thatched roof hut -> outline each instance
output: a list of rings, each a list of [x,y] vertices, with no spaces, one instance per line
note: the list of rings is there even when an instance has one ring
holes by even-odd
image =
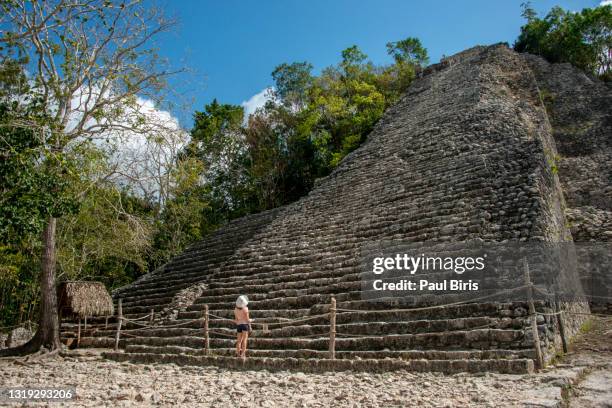
[[[101,282],[85,281],[70,281],[61,283],[58,289],[58,302],[62,317],[71,314],[82,318],[94,316],[106,316],[113,315],[114,310],[112,298],[104,286]]]

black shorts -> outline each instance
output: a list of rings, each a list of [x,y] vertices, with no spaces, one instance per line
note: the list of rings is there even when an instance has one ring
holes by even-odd
[[[250,329],[248,324],[238,324],[237,327],[237,331],[238,333],[245,332],[249,332],[249,328]]]

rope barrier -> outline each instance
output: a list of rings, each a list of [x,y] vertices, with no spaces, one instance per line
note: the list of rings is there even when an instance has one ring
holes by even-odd
[[[386,309],[385,312],[409,312],[416,311],[433,310],[446,307],[474,303],[497,296],[528,288],[531,287],[542,294],[550,296],[551,294],[540,289],[532,284],[530,285],[523,285],[515,288],[503,290],[492,294],[466,300],[439,305],[414,308],[392,309]],[[252,325],[265,326],[263,325],[271,326],[302,322],[313,320],[320,317],[325,317],[329,316],[329,312],[324,314],[314,315],[302,318],[287,319],[286,321],[280,322],[263,323],[255,322],[251,323]],[[356,309],[336,308],[336,312],[347,313],[373,313],[380,312],[380,310],[362,310]],[[210,316],[223,320],[233,322],[234,320],[209,313]]]
[[[409,312],[429,310],[434,310],[447,307],[476,303],[483,300],[529,288],[547,296],[551,295],[529,282],[527,273],[526,284],[515,288],[503,290],[492,294],[445,304],[411,308],[379,310],[364,310],[336,308],[336,298],[332,297],[329,312],[320,314],[294,318],[277,318],[282,321],[264,323],[252,322],[250,326],[263,327],[262,333],[270,333],[269,328],[277,326],[282,329],[289,326],[297,327],[314,327],[310,325],[298,326],[297,323],[307,322],[322,318],[329,318],[330,333],[316,333],[298,336],[298,339],[329,340],[330,359],[335,359],[335,342],[336,336],[344,338],[379,338],[384,335],[338,333],[336,330],[335,317],[337,313],[361,313],[398,312]],[[152,313],[133,319],[124,318],[119,311],[118,321],[117,340],[121,329],[121,322],[130,323],[141,328],[129,330],[124,330],[124,335],[133,338],[140,336],[129,331],[144,331],[183,327],[197,323],[197,327],[191,327],[195,332],[204,329],[206,351],[209,352],[208,338],[210,334],[234,339],[236,335],[228,331],[211,330],[208,326],[209,318],[212,317],[222,322],[234,322],[234,320],[211,313],[205,304],[204,319],[193,319],[174,324],[164,324],[154,325],[139,322],[152,316]],[[533,304],[531,304],[531,315],[535,322],[535,315],[559,316],[563,313],[578,315],[599,316],[612,319],[612,316],[598,314],[562,311],[551,313],[538,312],[533,309]],[[456,331],[487,329],[495,326],[494,321],[483,325],[461,329]],[[405,333],[410,336],[420,333]],[[204,325],[200,324],[204,321]]]
[[[521,289],[525,289],[531,285],[524,285],[511,289],[505,290],[488,295],[477,298],[440,305],[406,309],[388,309],[383,311],[402,312],[421,311],[428,310],[432,310],[446,307],[478,302],[478,301],[508,293]],[[347,313],[371,313],[380,312],[380,310],[362,310],[350,309],[338,308],[335,310]]]
[[[319,333],[315,334],[305,335],[298,337],[301,338],[318,338],[327,339],[328,337],[328,333]]]
[[[152,326],[142,323],[128,319],[124,318],[121,318],[122,321],[128,322],[138,326],[145,327],[152,327]]]
[[[537,316],[538,315],[549,316],[555,316],[560,315],[565,312],[561,311],[552,313],[540,312],[536,311]]]
[[[185,322],[172,325],[164,325],[154,326],[152,327],[163,328],[174,328],[186,326],[194,323],[195,322],[201,323],[203,321],[200,319],[192,319],[194,320],[185,321]]]
[[[121,335],[122,334],[124,336],[135,338],[140,337],[140,336],[128,333],[126,332],[128,331],[122,331]]]
[[[578,315],[594,316],[602,318],[612,318],[611,315],[592,313],[585,313],[562,310],[562,311],[551,313],[536,312],[536,314],[552,316],[559,315],[563,313],[569,314]],[[552,298],[555,294],[542,290],[534,286],[535,290],[544,295]],[[592,295],[591,298],[595,297],[605,299],[612,299],[612,297],[598,296]]]
[[[538,292],[545,296],[549,297],[553,297],[558,294],[549,292],[539,288],[538,286],[534,285],[532,285],[533,289]],[[585,294],[585,297],[590,298],[596,298],[601,299],[612,300],[612,297],[608,296],[590,295],[586,296]]]
[[[306,317],[302,317],[293,319],[288,319],[282,322],[276,322],[266,323],[252,322],[251,325],[254,326],[271,326],[302,322],[307,321],[313,320],[322,317],[326,317],[330,314],[325,313],[324,314],[314,315]],[[209,312],[209,316],[215,317],[219,319],[227,321],[234,322],[234,320],[226,318],[210,313]]]
[[[348,334],[344,333],[336,332],[336,336],[348,338],[353,338],[355,337],[362,338],[381,337],[381,335],[371,335],[353,334]]]
[[[120,318],[123,320],[132,323],[132,324],[146,328],[162,329],[167,328],[175,328],[185,326],[191,324],[195,322],[201,322],[201,319],[194,319],[173,325],[149,325],[137,322],[129,319],[124,318]]]
[[[290,321],[271,323],[254,323],[252,324],[259,325],[265,325],[270,326],[283,325],[293,323],[297,323],[309,321],[321,318],[322,317],[326,317],[330,314],[327,313],[323,314],[315,315],[304,318],[300,318],[289,320]]]
[[[358,337],[363,338],[370,337],[382,337],[386,335],[382,334],[384,335],[369,334],[365,335],[361,334],[350,334],[346,333],[336,332],[337,335],[347,337]],[[478,330],[492,327],[493,323],[489,323],[484,325],[474,327],[470,327],[463,330]],[[428,334],[426,333],[405,333],[410,335],[423,334]],[[455,330],[458,331],[463,331],[461,330]]]
[[[232,319],[227,318],[223,317],[210,313],[209,312],[209,316],[215,317],[222,320],[234,322],[234,320]]]
[[[593,316],[603,318],[612,318],[612,315],[601,314],[593,313],[571,312],[573,311],[559,311],[561,312],[550,313],[540,312],[536,312],[536,314],[544,315],[548,315],[552,316],[561,314],[563,313],[572,315],[576,315]]]
[[[143,320],[150,317],[151,315],[150,313],[146,315],[139,318],[131,319],[129,320],[131,321],[136,321]],[[128,319],[124,317],[123,319],[126,320],[128,320]]]
[[[209,330],[209,333],[215,334],[227,337],[235,338],[236,337],[235,335],[231,335],[226,333],[219,332],[211,330]]]

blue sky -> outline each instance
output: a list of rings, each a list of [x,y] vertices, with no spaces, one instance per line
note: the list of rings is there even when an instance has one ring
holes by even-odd
[[[182,0],[166,2],[167,13],[178,17],[180,24],[176,33],[166,35],[159,44],[161,54],[177,64],[184,62],[196,73],[188,78],[177,78],[172,86],[193,100],[192,109],[202,110],[204,105],[215,98],[224,103],[240,104],[251,99],[250,106],[257,99],[252,97],[272,85],[271,72],[275,66],[283,62],[308,61],[314,65],[315,72],[338,62],[341,50],[356,43],[376,64],[391,62],[384,44],[411,36],[420,38],[429,52],[431,62],[436,62],[443,55],[449,55],[478,44],[489,44],[502,41],[513,42],[522,23],[520,4],[525,0],[468,0],[426,1],[404,0],[271,0],[249,1],[221,0]],[[600,0],[536,0],[531,3],[538,12],[544,13],[556,4],[574,11],[598,5]],[[187,128],[192,125],[191,111],[177,111],[173,112]]]

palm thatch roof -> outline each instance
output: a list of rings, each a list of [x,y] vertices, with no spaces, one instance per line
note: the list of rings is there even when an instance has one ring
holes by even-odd
[[[68,281],[60,284],[58,297],[59,301],[59,305],[63,314],[67,312],[77,315],[80,317],[103,316],[113,315],[114,311],[113,302],[111,297],[105,287],[101,282],[85,281]]]

